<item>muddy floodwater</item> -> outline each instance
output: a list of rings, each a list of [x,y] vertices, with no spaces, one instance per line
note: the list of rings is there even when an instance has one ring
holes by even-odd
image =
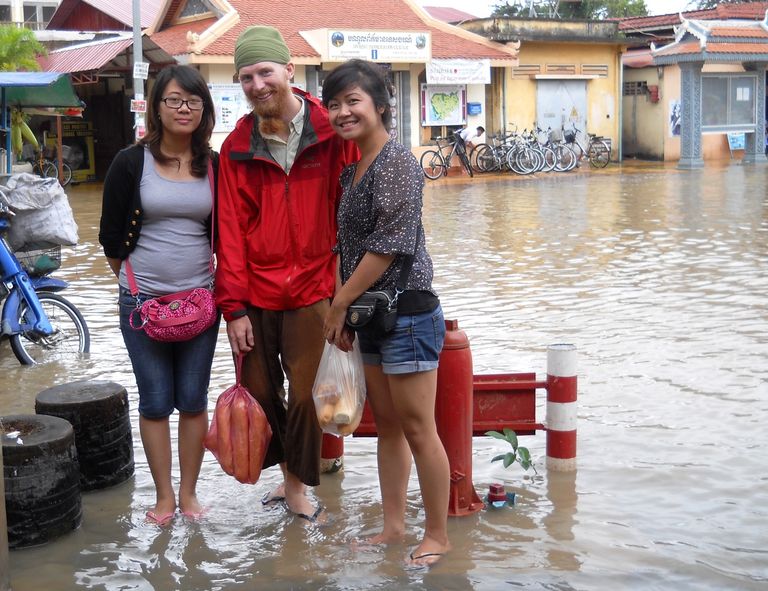
[[[475,373],[545,372],[547,344],[569,342],[579,349],[578,471],[564,474],[545,470],[545,435],[520,438],[535,459],[538,475],[489,461],[507,447],[489,438],[473,439],[473,483],[482,496],[495,481],[518,493],[515,507],[450,519],[451,555],[429,571],[406,571],[403,560],[419,538],[423,514],[414,470],[408,492],[408,543],[380,550],[351,545],[353,538],[377,531],[380,515],[374,439],[345,439],[344,471],[323,476],[314,494],[334,516],[328,528],[307,528],[280,509],[264,509],[258,499],[279,481],[276,469],[265,471],[258,485],[242,485],[223,473],[210,453],[205,456],[198,492],[208,511],[203,520],[193,524],[180,517],[166,530],[143,523],[155,496],[139,440],[135,385],[117,325],[116,289],[97,242],[101,186],[85,184],[68,190],[80,229],[80,245],[66,250],[61,276],[73,284],[64,294],[79,306],[91,328],[91,353],[87,359],[71,365],[19,367],[7,343],[0,344],[0,414],[33,412],[36,393],[53,385],[81,379],[113,380],[128,388],[136,461],[135,476],[120,486],[83,495],[83,526],[45,546],[10,552],[10,577],[14,591],[119,590],[140,591],[262,589],[276,590],[429,589],[683,590],[768,589],[768,197],[768,166],[724,165],[684,172],[662,164],[611,166],[604,171],[529,178],[445,179],[427,185],[423,216],[443,308],[470,337]],[[233,370],[223,329],[214,363],[209,405],[233,382]],[[545,393],[538,392],[537,420],[544,421]]]

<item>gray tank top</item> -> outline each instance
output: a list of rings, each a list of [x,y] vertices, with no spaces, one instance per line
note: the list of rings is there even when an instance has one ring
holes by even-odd
[[[206,221],[212,210],[212,197],[208,177],[190,181],[176,181],[165,179],[156,172],[154,157],[145,147],[143,172],[140,184],[141,201],[144,212],[140,237],[130,259],[140,293],[156,296],[199,287],[208,287],[211,281],[209,265],[211,253],[210,241],[206,232]],[[129,288],[124,264],[120,272],[119,282],[122,287]]]

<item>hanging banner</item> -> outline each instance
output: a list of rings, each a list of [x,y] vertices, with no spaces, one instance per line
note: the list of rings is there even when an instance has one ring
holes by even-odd
[[[427,84],[491,84],[491,71],[490,60],[446,59],[435,59],[427,63],[426,72]]]
[[[376,31],[338,30],[328,29],[328,61],[344,61],[355,58],[377,62],[391,62],[425,63],[431,58],[431,37],[429,32],[397,31]]]

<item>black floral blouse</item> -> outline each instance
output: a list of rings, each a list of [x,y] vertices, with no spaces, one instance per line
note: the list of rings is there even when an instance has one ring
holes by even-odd
[[[370,289],[395,289],[405,254],[415,252],[413,266],[406,285],[407,290],[431,290],[433,271],[432,262],[426,250],[424,233],[421,218],[424,182],[424,174],[416,159],[410,151],[398,142],[390,139],[356,185],[352,186],[357,164],[349,165],[342,173],[340,180],[343,190],[338,212],[338,245],[342,262],[341,271],[343,284],[347,281],[367,251],[379,254],[396,254],[395,260]],[[417,228],[421,228],[418,243],[416,245]]]

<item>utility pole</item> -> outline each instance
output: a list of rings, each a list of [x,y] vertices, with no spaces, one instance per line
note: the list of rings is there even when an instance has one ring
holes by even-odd
[[[139,139],[144,136],[145,130],[145,119],[146,103],[144,97],[144,81],[147,77],[148,73],[148,64],[143,62],[143,52],[141,22],[140,0],[132,0],[133,16],[133,78],[134,100],[131,101],[131,111],[135,113],[134,129],[135,133],[135,139]]]

